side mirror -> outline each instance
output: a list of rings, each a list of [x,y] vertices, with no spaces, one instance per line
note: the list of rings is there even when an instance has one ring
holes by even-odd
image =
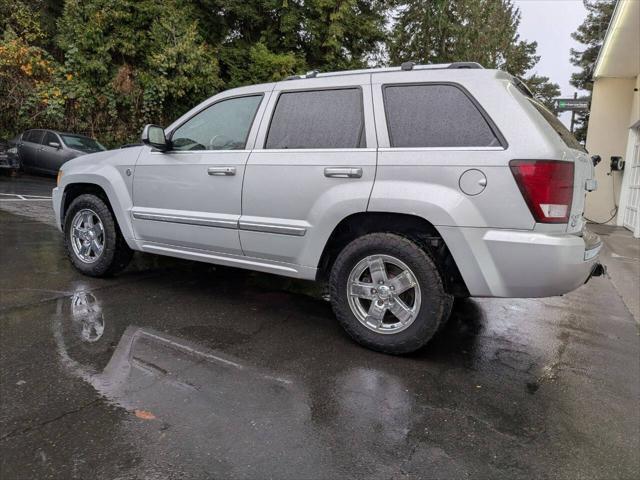
[[[169,149],[169,145],[167,141],[165,136],[164,129],[157,125],[149,124],[144,127],[142,132],[141,139],[142,143],[150,146],[156,149],[161,151],[165,151]]]
[[[49,141],[48,146],[58,149],[62,148],[61,147],[60,143],[56,142],[50,142]]]
[[[592,155],[591,158],[592,164],[593,162],[594,167],[598,165],[601,161],[601,156],[599,155]]]

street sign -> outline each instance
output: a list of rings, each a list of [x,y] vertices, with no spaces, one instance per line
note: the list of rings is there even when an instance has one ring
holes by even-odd
[[[554,100],[555,102],[557,112],[564,111],[585,111],[589,110],[589,99],[565,98],[558,98]]]

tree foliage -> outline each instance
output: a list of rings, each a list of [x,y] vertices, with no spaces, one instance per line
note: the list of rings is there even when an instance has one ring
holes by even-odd
[[[539,57],[535,55],[537,43],[520,40],[517,30],[520,20],[520,13],[510,0],[411,0],[399,2],[389,51],[392,64],[408,60],[424,63],[445,63],[460,60],[475,61],[488,68],[501,68],[517,76],[522,76],[537,63]]]
[[[549,78],[545,76],[541,76],[536,74],[532,74],[526,78],[526,84],[534,94],[549,110],[554,111],[555,109],[555,104],[554,99],[560,96],[561,92],[558,84],[551,82]]]
[[[570,62],[581,69],[577,72],[572,74],[570,83],[578,89],[588,91],[590,97],[593,86],[593,77],[596,61],[615,7],[616,0],[582,0],[588,13],[584,21],[572,35],[573,39],[584,45],[584,49],[570,49]],[[586,136],[589,118],[589,112],[581,112],[576,115],[576,125],[575,133],[577,138],[582,141],[586,141]]]
[[[540,60],[536,53],[537,43],[520,39],[518,32],[520,13],[511,0],[397,0],[395,6],[397,11],[389,45],[390,62],[396,64],[409,60],[421,63],[446,63],[463,60],[477,62],[486,67],[503,69],[516,76],[523,77]],[[548,79],[534,74],[524,79],[532,91],[550,106],[550,99],[560,94],[559,86]]]
[[[109,145],[135,141],[144,122],[167,124],[194,105],[222,89],[248,84],[280,80],[290,75],[316,69],[324,71],[350,69],[412,60],[425,63],[460,61],[477,61],[489,68],[502,68],[521,77],[537,63],[536,44],[518,38],[519,12],[511,0],[164,0],[0,0],[0,136],[17,133],[25,128],[50,127],[90,134]],[[547,101],[557,94],[557,87],[545,77],[532,76],[528,83]]]
[[[151,0],[94,0],[90,1],[68,0],[58,24],[57,44],[64,53],[63,66],[67,80],[62,88],[68,101],[68,121],[77,130],[86,130],[93,135],[99,133],[109,143],[121,138],[129,139],[129,132],[138,132],[143,124],[152,121],[164,124],[185,111],[185,105],[192,105],[220,88],[216,50],[206,43],[200,34],[198,21],[188,3],[177,0],[158,2]]]
[[[0,126],[13,126],[16,131],[34,123],[56,122],[63,117],[64,103],[61,92],[55,80],[59,74],[59,66],[55,60],[43,47],[47,42],[47,35],[34,11],[21,1],[11,5],[4,3],[0,5],[0,13],[3,19],[2,26],[2,37],[0,41],[0,91],[2,95],[0,99]]]

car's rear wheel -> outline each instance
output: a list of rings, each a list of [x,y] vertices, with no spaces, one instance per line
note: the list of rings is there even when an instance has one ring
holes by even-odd
[[[64,229],[65,247],[68,255],[75,268],[86,275],[98,277],[114,275],[124,269],[130,261],[133,253],[124,240],[111,211],[103,200],[93,194],[83,194],[73,200],[65,215]]]
[[[330,277],[331,301],[336,316],[349,335],[364,346],[387,353],[400,354],[412,352],[422,347],[431,339],[450,312],[451,298],[445,291],[442,279],[435,264],[424,249],[409,239],[393,233],[372,233],[354,240],[343,249],[333,265]]]

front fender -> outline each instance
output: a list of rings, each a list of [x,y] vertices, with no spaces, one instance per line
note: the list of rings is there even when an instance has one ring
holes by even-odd
[[[55,210],[61,215],[64,202],[64,197],[70,185],[79,184],[87,184],[99,186],[106,194],[123,236],[130,248],[137,248],[132,223],[129,213],[132,207],[132,172],[138,155],[122,155],[123,150],[116,150],[94,155],[90,162],[85,156],[72,160],[63,166],[61,179],[58,187],[59,193],[53,197],[59,204]],[[131,158],[132,162],[123,162],[123,156]],[[130,150],[127,154],[135,153]]]

